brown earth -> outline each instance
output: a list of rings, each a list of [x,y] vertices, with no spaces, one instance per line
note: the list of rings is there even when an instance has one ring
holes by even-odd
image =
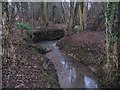
[[[23,40],[23,39],[25,36],[24,32],[16,29],[15,27],[10,33],[8,36],[8,40],[4,41],[8,43],[3,44],[9,49],[4,49],[7,50],[7,54],[3,56],[2,71],[2,80],[3,88],[48,88],[59,87],[57,75],[53,65],[48,59],[44,58],[44,56],[38,53],[35,49],[36,48],[31,47],[28,43]]]
[[[77,34],[71,35],[73,36],[63,38],[63,39],[58,42],[58,45],[62,50],[63,51],[69,55],[75,58],[80,62],[85,64],[86,65],[94,67],[96,70],[97,71],[101,68],[105,61],[105,42],[104,33],[101,31],[83,31]]]
[[[76,59],[72,59],[75,60],[76,60],[80,62],[81,63],[82,63],[90,68],[100,79],[101,86],[103,86],[104,88],[105,82],[104,78],[106,74],[104,72],[103,68],[106,62],[105,55],[106,57],[105,50],[105,36],[103,31],[81,31],[80,33],[74,34],[70,36],[68,36],[60,40],[57,44],[63,52],[67,54],[69,56],[71,56]]]

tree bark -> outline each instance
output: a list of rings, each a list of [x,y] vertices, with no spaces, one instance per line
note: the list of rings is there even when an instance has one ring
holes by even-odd
[[[109,21],[108,20],[108,16],[107,11],[108,7],[108,3],[106,3],[105,6],[105,11],[106,9],[105,14],[105,18],[106,32],[106,49],[107,61],[106,66],[107,74],[107,78],[111,78],[111,74],[109,68],[110,70],[110,55],[109,51],[110,47],[110,41],[109,30],[111,29],[109,25],[110,25]]]
[[[74,26],[79,23],[77,23],[78,16],[77,18],[79,6],[79,2],[76,2],[74,14],[74,20],[75,18],[74,22]]]
[[[45,23],[44,21],[45,25],[46,27],[48,24],[49,13],[48,12],[48,3],[46,2],[44,2],[44,13]]]
[[[114,25],[115,23],[115,18],[114,18],[116,15],[114,11],[115,9],[113,8],[116,8],[116,4],[115,3],[111,3],[107,2],[105,4],[105,18],[106,32],[106,53],[107,57],[106,68],[107,80],[106,80],[108,85],[111,87],[115,87],[114,86],[116,87],[113,82],[114,82],[117,76],[118,62],[117,54],[118,56],[117,51],[117,41],[113,41],[114,38],[112,37],[117,37],[112,34],[112,29],[114,30],[116,26]],[[110,12],[111,10],[111,13],[108,12]],[[112,6],[112,10],[111,9]],[[113,73],[114,71],[114,75]]]
[[[79,5],[79,12],[80,22],[80,26],[79,31],[83,31],[84,30],[83,17],[83,6],[84,8],[83,2],[80,2]]]
[[[65,24],[65,12],[62,4],[63,2],[61,0],[60,4],[62,9],[62,19]]]
[[[88,6],[88,2],[84,2],[83,13],[83,22],[84,26],[83,24],[84,29],[86,29],[87,25],[86,26],[87,16]]]
[[[68,26],[68,32],[65,34],[70,35],[72,34],[73,25],[74,21],[74,2],[70,2],[70,14]]]
[[[3,51],[4,55],[3,58],[5,61],[6,62],[9,60],[5,57],[8,57],[8,51],[9,47],[8,44],[9,46],[8,42],[9,43],[8,39],[9,33],[10,32],[9,29],[9,22],[8,9],[8,2],[4,2],[3,5],[3,33],[2,31],[3,35]]]

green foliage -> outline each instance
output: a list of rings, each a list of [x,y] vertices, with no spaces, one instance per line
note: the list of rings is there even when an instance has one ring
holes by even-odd
[[[41,7],[43,10],[44,6],[44,2],[41,2]]]
[[[120,40],[119,36],[118,38],[119,33],[118,30],[113,28],[112,32],[112,36],[113,36],[111,40],[113,42],[119,42]]]
[[[8,2],[5,2],[4,1],[3,6],[4,15],[8,17]]]
[[[109,16],[108,17],[110,24],[111,22],[112,28],[112,35],[113,37],[111,39],[112,42],[114,43],[119,41],[118,35],[119,35],[118,27],[117,26],[115,22],[115,21],[117,18],[116,19],[117,14],[117,10],[118,8],[117,3],[113,2],[111,2],[108,4],[108,8],[109,8],[107,13],[108,13]]]
[[[26,30],[28,32],[32,33],[33,31],[33,30],[28,24],[22,23],[17,23],[16,25],[18,28]]]
[[[21,29],[24,30],[26,30],[27,34],[27,40],[29,41],[30,40],[31,41],[34,37],[34,33],[32,27],[31,28],[28,24],[22,23],[17,23],[16,26]]]
[[[99,15],[99,17],[98,17],[100,21],[105,21],[105,18],[104,11],[103,9]]]
[[[108,4],[108,8],[107,13],[109,15],[108,18],[111,23],[112,23],[112,22],[115,18],[117,7],[116,8],[117,4],[118,3],[113,2],[109,2]]]
[[[119,38],[115,36],[112,36],[114,37],[110,40],[114,43],[117,42],[120,42],[120,38]]]
[[[108,23],[109,28],[110,26],[112,30],[111,31],[111,35],[110,39],[111,43],[115,43],[115,42],[119,41],[118,35],[119,33],[117,25],[115,21],[117,20],[117,16],[118,10],[117,12],[118,6],[117,4],[119,3],[114,2],[110,2],[109,1],[108,6],[106,9],[107,16],[109,24]],[[110,32],[109,30],[108,32]]]

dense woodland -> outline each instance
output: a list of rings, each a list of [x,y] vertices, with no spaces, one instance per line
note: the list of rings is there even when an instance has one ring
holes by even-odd
[[[2,24],[3,28],[2,33],[3,44],[2,45],[3,49],[2,62],[2,76],[3,88],[60,88],[61,86],[58,78],[59,76],[56,69],[54,64],[51,60],[46,57],[46,53],[49,53],[53,51],[38,45],[42,41],[52,41],[57,40],[57,45],[63,53],[75,59],[72,61],[84,64],[85,66],[94,68],[93,72],[98,79],[99,84],[100,84],[99,88],[103,87],[114,88],[120,85],[118,78],[119,74],[118,67],[118,61],[120,42],[119,33],[120,29],[118,28],[119,18],[119,5],[120,3],[116,2],[73,2],[68,2],[11,2],[2,2]],[[57,57],[56,60],[57,62]]]

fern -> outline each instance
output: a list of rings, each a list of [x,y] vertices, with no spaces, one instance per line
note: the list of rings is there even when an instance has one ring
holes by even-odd
[[[24,30],[26,30],[26,32],[27,30],[29,37],[30,35],[32,40],[34,36],[32,26],[31,28],[28,24],[22,23],[17,23],[16,26],[21,29]]]
[[[29,32],[33,32],[33,30],[28,24],[22,23],[18,23],[16,24],[18,28],[23,29]]]

